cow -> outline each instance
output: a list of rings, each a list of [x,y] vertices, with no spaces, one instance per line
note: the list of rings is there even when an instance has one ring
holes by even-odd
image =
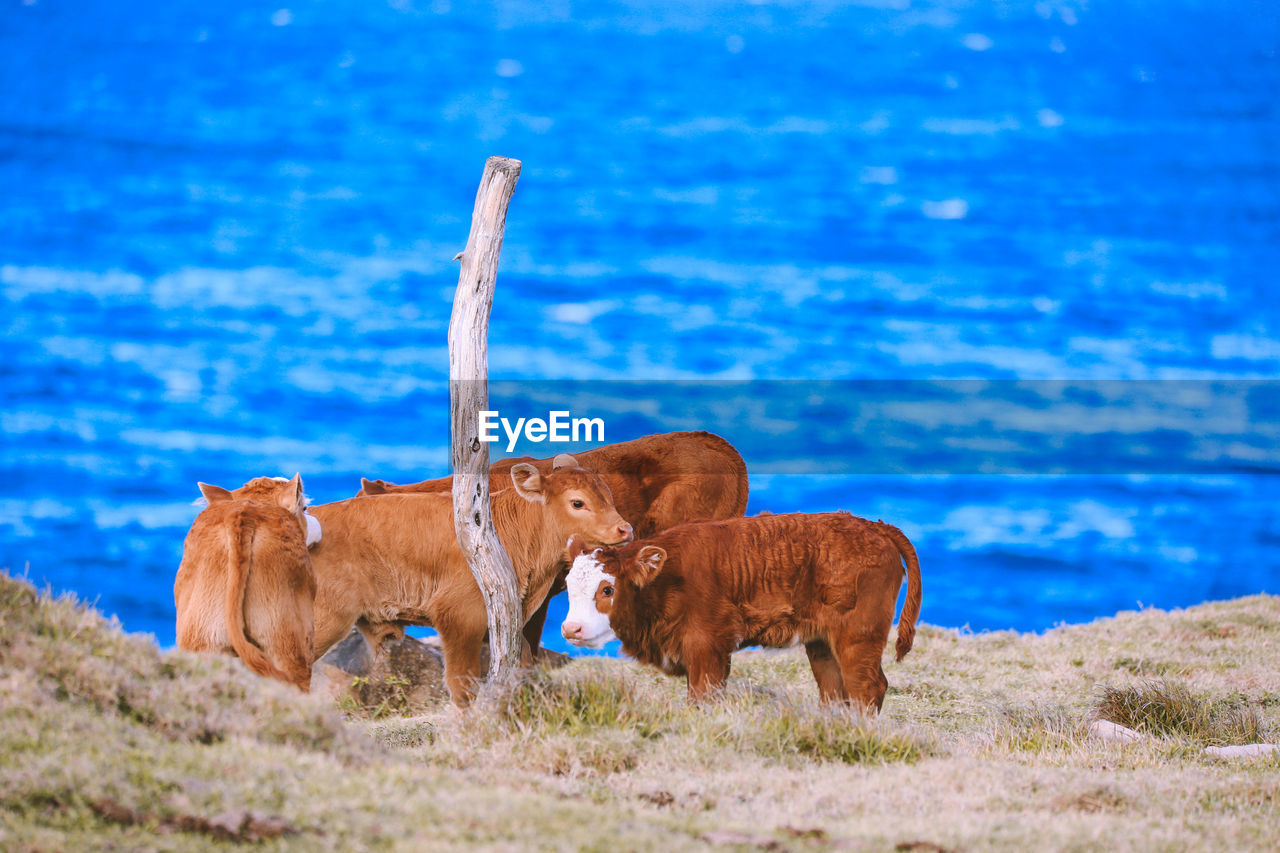
[[[718,519],[744,515],[748,496],[747,470],[741,456],[728,441],[712,433],[699,431],[655,434],[574,454],[580,465],[598,473],[611,490],[617,511],[632,524],[637,538],[645,538],[680,523],[698,519]],[[362,487],[356,496],[395,493],[452,491],[451,476],[400,486],[381,480],[362,479]],[[555,458],[542,459],[524,457],[499,460],[490,466],[491,491],[508,488],[511,468],[518,464],[532,464],[543,476],[552,470]]]
[[[742,457],[728,441],[712,433],[700,431],[657,434],[577,453],[579,464],[596,471],[610,488],[618,512],[633,525],[635,538],[645,538],[680,523],[700,519],[720,519],[744,515],[748,497],[748,477]],[[385,481],[364,479],[357,496],[426,492],[451,492],[451,476],[407,485],[396,485]],[[543,476],[553,469],[554,459],[501,459],[490,467],[492,491],[508,487],[511,469],[518,464],[532,464]],[[564,589],[562,573],[526,626],[525,639],[532,654],[538,650],[550,598]]]
[[[356,625],[367,633],[407,624],[432,625],[439,632],[444,652],[446,685],[455,704],[467,705],[473,697],[477,680],[483,674],[482,645],[488,626],[484,599],[455,536],[452,500],[450,493],[409,493],[355,498],[310,508],[322,523],[325,535],[311,555],[317,578],[315,650],[317,659]],[[544,475],[532,464],[516,464],[509,469],[512,487],[493,493],[490,506],[497,533],[512,562],[522,603],[521,626],[532,616],[556,578],[567,538],[574,534],[591,545],[621,545],[633,537],[632,527],[616,511],[607,485],[597,475],[578,466],[572,456],[561,455],[558,466]]]
[[[731,652],[747,645],[782,647],[803,642],[823,702],[841,700],[872,713],[880,711],[888,684],[880,662],[890,629],[905,564],[908,583],[895,649],[899,660],[911,649],[922,597],[919,564],[912,543],[894,526],[841,513],[783,514],[684,524],[620,548],[592,549],[578,538],[568,540],[570,612],[562,625],[562,635],[574,645],[597,648],[617,637],[625,653],[670,675],[686,675],[690,700],[696,702],[723,684],[729,673]]]
[[[177,645],[190,651],[231,653],[237,656],[255,673],[277,679],[309,692],[313,654],[313,603],[317,587],[307,547],[321,537],[319,524],[305,514],[306,499],[300,474],[291,479],[260,477],[233,491],[203,483],[197,484],[208,506],[195,519],[187,535],[174,587]]]

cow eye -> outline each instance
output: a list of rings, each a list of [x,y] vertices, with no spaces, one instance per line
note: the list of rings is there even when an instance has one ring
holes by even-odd
[[[614,589],[612,586],[606,586],[602,591],[604,596],[609,597],[613,595]]]
[[[572,507],[576,509],[582,509],[584,506],[584,502],[581,500],[575,500],[571,502]]]

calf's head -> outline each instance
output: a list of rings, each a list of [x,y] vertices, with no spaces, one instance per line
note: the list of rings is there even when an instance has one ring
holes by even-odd
[[[591,550],[576,536],[569,539],[567,556],[571,566],[566,579],[569,602],[568,614],[562,625],[562,636],[575,645],[592,648],[599,648],[615,638],[610,619],[621,585],[637,590],[652,581],[659,573],[668,555],[658,546],[647,545],[625,558],[619,550],[598,548]]]
[[[533,464],[521,463],[513,466],[510,471],[515,490],[524,500],[543,505],[560,541],[576,533],[587,545],[621,545],[633,538],[632,526],[623,519],[614,506],[610,489],[597,474],[579,466],[572,456],[564,454],[557,457],[552,471],[543,476]]]
[[[279,506],[294,516],[301,530],[306,537],[306,545],[311,546],[321,539],[320,523],[304,511],[309,501],[305,494],[300,474],[296,474],[291,480],[281,477],[261,477],[252,479],[239,488],[230,491],[224,488],[203,483],[197,484],[209,506],[222,501],[239,500],[252,500]]]

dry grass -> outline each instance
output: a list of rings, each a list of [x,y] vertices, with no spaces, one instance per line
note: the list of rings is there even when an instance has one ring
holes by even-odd
[[[820,707],[803,652],[741,653],[725,694],[698,709],[685,704],[683,682],[621,660],[588,659],[532,676],[468,714],[439,704],[416,716],[401,716],[395,692],[345,710],[249,675],[234,661],[159,652],[147,638],[130,636],[73,601],[43,598],[21,583],[0,577],[0,849],[200,849],[250,841],[272,849],[821,849],[1097,850],[1280,849],[1280,758],[1228,762],[1203,755],[1203,745],[1275,739],[1280,728],[1280,598],[1260,596],[1167,613],[1149,610],[1036,635],[959,633],[924,626],[908,659],[884,664],[892,686],[881,718],[874,721]],[[1100,717],[1141,729],[1148,739],[1125,747],[1094,742],[1084,734],[1087,722]]]
[[[1164,737],[1182,736],[1197,744],[1205,746],[1237,745],[1260,742],[1265,736],[1265,725],[1258,709],[1250,706],[1248,696],[1237,692],[1221,699],[1195,694],[1186,683],[1166,680],[1125,686],[1105,686],[1094,713],[1097,718],[1117,723],[1142,732]]]

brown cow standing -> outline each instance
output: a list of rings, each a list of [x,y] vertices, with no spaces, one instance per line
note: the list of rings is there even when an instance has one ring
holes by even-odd
[[[252,671],[309,690],[313,647],[313,603],[317,585],[308,553],[309,529],[300,474],[292,479],[258,477],[233,492],[200,482],[199,487],[209,506],[196,517],[184,543],[183,556],[174,585],[178,647],[193,651],[231,653],[239,656]]]
[[[911,648],[921,601],[920,567],[913,546],[896,527],[843,513],[785,514],[685,524],[621,548],[588,550],[578,540],[570,540],[569,613],[561,628],[565,638],[579,646],[598,647],[617,636],[627,654],[673,675],[687,675],[690,699],[697,700],[726,681],[732,651],[747,645],[782,647],[803,641],[823,701],[841,700],[878,712],[888,685],[880,660],[892,624],[905,561],[909,586],[899,625],[896,649],[899,661]]]
[[[747,471],[741,456],[728,441],[712,433],[700,431],[657,434],[577,453],[578,464],[597,472],[609,487],[619,514],[633,525],[636,538],[644,538],[684,522],[701,519],[720,519],[744,515],[748,497]],[[363,479],[359,496],[396,493],[451,492],[451,476],[408,485],[396,485],[380,480]],[[510,487],[510,469],[516,464],[532,464],[544,476],[552,470],[555,460],[524,457],[496,461],[490,468],[492,492]],[[525,638],[532,652],[538,651],[549,599],[564,588],[561,575],[526,626]]]
[[[360,623],[362,631],[400,624],[432,625],[439,632],[444,651],[446,683],[455,704],[467,704],[474,694],[475,681],[483,674],[482,643],[489,626],[483,596],[459,546],[454,530],[452,495],[424,493],[350,499],[311,508],[326,533],[311,555],[317,578],[315,650],[317,658]],[[621,544],[632,539],[632,529],[615,510],[607,485],[595,474],[575,465],[567,455],[561,466],[542,476],[533,465],[515,465],[509,470],[513,487],[492,494],[492,514],[498,536],[512,561],[523,606],[522,627],[543,600],[560,569],[566,541],[575,533],[591,544]]]

